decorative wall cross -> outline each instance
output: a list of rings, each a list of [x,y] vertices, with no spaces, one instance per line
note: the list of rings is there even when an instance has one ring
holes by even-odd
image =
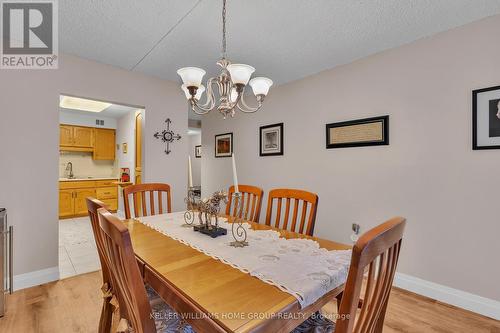
[[[161,132],[156,132],[154,135],[155,138],[160,139],[164,142],[165,142],[165,149],[164,151],[167,155],[171,152],[169,144],[175,141],[173,140],[180,140],[181,136],[178,134],[174,134],[174,133],[170,128],[171,121],[168,117],[165,121],[166,125],[166,129]]]

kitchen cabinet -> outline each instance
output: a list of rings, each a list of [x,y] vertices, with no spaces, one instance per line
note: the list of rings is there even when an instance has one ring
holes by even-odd
[[[93,160],[115,160],[115,130],[111,129],[107,129],[95,128],[95,140],[93,154]]]
[[[62,218],[69,217],[73,215],[74,215],[74,197],[73,190],[60,190],[59,193],[59,217]]]
[[[115,160],[116,144],[116,131],[113,129],[108,129],[60,124],[60,141],[59,145],[61,151],[91,152],[94,160]]]
[[[77,189],[73,192],[75,193],[74,215],[87,215],[88,211],[87,207],[86,200],[87,197],[91,197],[95,198],[96,196],[96,192],[94,188],[87,188],[85,189]]]
[[[91,127],[87,127],[68,125],[60,125],[60,150],[71,151],[87,151],[92,152],[94,144],[94,129]]]
[[[94,144],[93,139],[93,133],[94,129],[89,127],[82,127],[74,126],[73,129],[73,146],[76,147],[88,147],[92,148]]]
[[[60,125],[60,146],[70,146],[72,145],[73,137],[73,126],[64,125]]]
[[[59,184],[59,218],[67,218],[88,215],[86,200],[87,197],[91,197],[96,198],[102,201],[108,206],[109,210],[115,212],[118,208],[118,187],[115,183],[118,179],[111,179],[107,180],[90,180],[60,181]]]

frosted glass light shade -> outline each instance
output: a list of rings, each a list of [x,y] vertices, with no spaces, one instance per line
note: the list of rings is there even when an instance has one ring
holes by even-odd
[[[252,88],[254,95],[262,95],[266,96],[268,94],[269,88],[273,85],[273,81],[268,78],[262,77],[257,77],[250,80],[249,84]]]
[[[183,82],[187,87],[192,86],[199,87],[201,84],[203,77],[206,73],[203,69],[195,67],[186,67],[178,70],[177,73],[181,78]]]
[[[195,95],[195,99],[198,100],[202,97],[203,92],[205,91],[205,87],[202,85],[200,85],[197,90],[197,91]],[[187,99],[190,99],[191,97],[191,96],[188,89],[186,84],[183,84],[181,87],[182,91],[184,92]]]
[[[253,67],[245,64],[231,64],[227,66],[227,68],[230,73],[232,82],[235,84],[241,84],[246,85],[248,82],[251,76],[255,70]]]

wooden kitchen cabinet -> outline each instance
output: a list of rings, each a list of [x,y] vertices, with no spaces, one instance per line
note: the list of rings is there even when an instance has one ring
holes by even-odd
[[[95,198],[96,197],[96,193],[95,189],[76,189],[75,192],[75,202],[74,215],[86,215],[88,214],[88,210],[86,202],[86,197],[91,197]]]
[[[72,145],[73,135],[73,126],[65,125],[60,125],[60,146],[70,146]]]
[[[74,197],[73,190],[60,190],[59,193],[59,217],[62,218],[69,217],[74,215]]]
[[[69,125],[60,125],[60,150],[69,151],[85,151],[92,152],[94,148],[94,128],[90,127],[86,127]]]
[[[117,179],[101,180],[91,180],[61,181],[59,183],[59,218],[67,218],[88,215],[86,200],[87,197],[91,197],[99,199],[107,205],[110,211],[116,211],[118,208],[118,186],[116,185]]]
[[[74,138],[73,146],[78,147],[88,147],[92,148],[94,145],[93,139],[93,135],[94,129],[89,127],[82,127],[74,126],[73,129],[73,140]]]
[[[107,129],[95,128],[95,140],[93,154],[93,160],[115,160],[115,130],[111,129]]]
[[[116,131],[113,129],[108,129],[60,124],[60,150],[63,151],[91,152],[94,160],[115,160],[115,154],[116,150],[115,146],[116,140]]]

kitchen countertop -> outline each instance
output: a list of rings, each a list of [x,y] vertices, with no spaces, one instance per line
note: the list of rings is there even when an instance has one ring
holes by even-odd
[[[117,180],[120,178],[118,177],[88,177],[80,178],[76,177],[78,178],[59,178],[59,181],[65,181],[63,182],[70,181],[87,181],[104,180]]]

